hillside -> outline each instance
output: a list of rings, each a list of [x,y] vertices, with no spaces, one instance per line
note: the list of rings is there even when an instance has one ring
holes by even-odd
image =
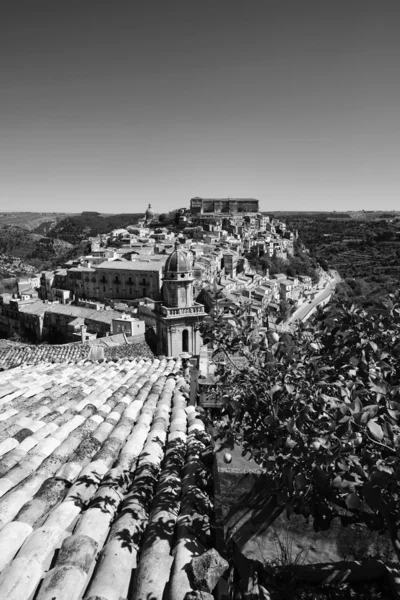
[[[6,225],[16,226],[33,231],[41,227],[42,230],[36,232],[45,235],[49,229],[53,227],[61,220],[71,215],[67,213],[28,212],[0,212],[0,227]]]
[[[46,233],[48,237],[55,239],[63,240],[72,244],[76,244],[90,236],[95,236],[107,233],[114,229],[125,228],[129,225],[135,224],[139,218],[143,216],[143,213],[127,213],[108,215],[92,212],[83,212],[82,214],[69,216],[58,222]],[[41,232],[40,226],[35,232]]]
[[[19,258],[33,267],[38,271],[58,266],[70,258],[79,254],[72,244],[61,240],[52,239],[35,233],[29,232],[25,228],[7,225],[0,227],[0,253],[13,257]]]
[[[302,220],[315,219],[319,221],[323,221],[327,220],[332,221],[343,221],[348,220],[369,221],[388,220],[395,219],[400,217],[400,211],[393,211],[389,212],[385,211],[349,211],[345,212],[327,211],[268,211],[264,211],[263,214],[286,220],[294,220],[298,219]]]
[[[338,286],[338,292],[345,296],[353,298],[365,305],[371,304],[382,295],[395,291],[400,285],[400,221],[399,217],[386,218],[339,220],[299,214],[286,221],[291,228],[298,229],[300,238],[324,269],[331,268],[337,269],[345,281]]]

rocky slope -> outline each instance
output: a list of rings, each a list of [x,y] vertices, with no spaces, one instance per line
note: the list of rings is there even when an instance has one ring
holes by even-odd
[[[143,216],[142,213],[126,213],[109,215],[92,212],[84,212],[80,215],[70,215],[66,218],[60,221],[45,234],[49,237],[64,240],[74,244],[78,243],[90,236],[94,236],[108,233],[114,229],[125,228],[136,223],[139,217]],[[42,229],[38,229],[37,232],[42,232]]]
[[[58,265],[76,254],[73,244],[60,240],[48,238],[38,234],[32,233],[23,228],[10,225],[0,226],[0,253],[13,257],[18,258],[28,263],[37,270],[49,269]]]
[[[0,212],[0,226],[7,225],[11,225],[24,228],[32,231],[41,226],[43,226],[43,230],[37,233],[46,234],[48,229],[56,225],[61,220],[68,216],[68,213],[54,213],[32,212]]]

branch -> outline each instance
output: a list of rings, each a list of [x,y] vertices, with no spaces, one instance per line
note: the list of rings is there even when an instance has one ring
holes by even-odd
[[[378,445],[395,454],[396,454],[396,450],[395,450],[384,444],[376,440],[375,440],[367,433],[367,438],[375,444]]]
[[[227,352],[224,348],[218,348],[218,351],[223,351],[226,357],[229,361],[233,367],[241,373],[244,373],[245,371],[244,369],[240,369],[231,359]]]
[[[374,440],[366,431],[368,439],[375,444],[380,446],[393,453],[396,454],[396,450],[376,440]],[[362,425],[356,423],[355,421],[351,420],[350,421],[350,422],[361,429],[362,427]]]

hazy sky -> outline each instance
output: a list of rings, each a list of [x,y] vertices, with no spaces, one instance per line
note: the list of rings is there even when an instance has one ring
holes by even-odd
[[[183,0],[77,0],[3,0],[0,11],[0,210],[142,212],[150,201],[157,212],[188,205],[191,196],[259,198],[262,210],[302,210],[400,209],[400,1],[356,0]]]

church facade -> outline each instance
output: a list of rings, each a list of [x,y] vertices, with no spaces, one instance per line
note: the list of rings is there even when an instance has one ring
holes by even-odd
[[[204,306],[193,300],[193,283],[194,279],[191,262],[187,254],[177,244],[174,250],[165,263],[162,292],[163,300],[156,308],[158,354],[170,357],[175,357],[183,353],[198,355],[202,344],[201,337],[195,326],[206,316]]]

